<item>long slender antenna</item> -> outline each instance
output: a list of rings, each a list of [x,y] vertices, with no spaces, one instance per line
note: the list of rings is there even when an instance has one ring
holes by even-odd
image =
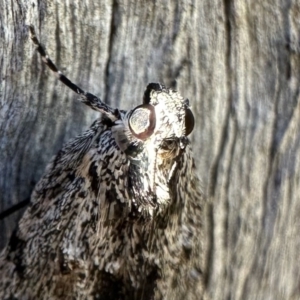
[[[33,25],[29,26],[30,33],[30,37],[33,42],[37,47],[37,50],[40,54],[45,64],[54,72],[58,79],[62,82],[68,87],[81,96],[81,101],[93,109],[102,113],[106,115],[113,121],[119,119],[119,111],[116,109],[114,109],[102,102],[99,98],[92,94],[84,91],[71,81],[59,70],[46,53],[44,48],[40,43],[36,36],[35,30]]]

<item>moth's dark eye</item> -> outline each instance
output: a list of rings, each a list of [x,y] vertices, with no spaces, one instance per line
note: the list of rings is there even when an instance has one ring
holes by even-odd
[[[185,121],[186,132],[186,136],[187,136],[192,132],[194,127],[195,121],[192,111],[188,108],[186,108]]]
[[[155,111],[153,106],[149,104],[144,104],[139,106],[138,106],[134,109],[129,117],[129,127],[132,134],[139,139],[144,140],[151,136],[153,134],[155,127],[156,122]]]

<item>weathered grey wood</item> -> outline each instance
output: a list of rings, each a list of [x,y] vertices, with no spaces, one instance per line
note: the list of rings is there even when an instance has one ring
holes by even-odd
[[[298,261],[300,241],[299,156],[300,144],[299,133],[300,39],[300,3],[296,0],[243,1],[239,0],[197,0],[188,2],[162,1],[155,3],[148,1],[73,1],[68,4],[54,1],[23,2],[2,0],[0,4],[0,96],[1,100],[0,123],[0,211],[30,196],[34,183],[38,180],[51,156],[71,137],[83,131],[97,115],[77,101],[75,95],[62,86],[43,65],[28,37],[26,25],[32,23],[51,57],[71,79],[111,104],[126,109],[141,102],[142,94],[147,82],[158,81],[175,87],[192,102],[197,124],[192,139],[199,172],[208,195],[207,260],[208,267],[207,294],[212,299],[299,299],[300,265]],[[1,241],[2,247],[13,228],[17,217],[15,215],[1,223]]]

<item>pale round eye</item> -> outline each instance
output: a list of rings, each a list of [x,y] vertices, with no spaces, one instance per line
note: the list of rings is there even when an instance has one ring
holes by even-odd
[[[144,104],[139,106],[134,109],[129,117],[129,127],[132,134],[136,137],[141,140],[145,140],[153,134],[155,128],[156,120],[155,115],[155,111],[153,106],[149,104]]]
[[[194,116],[192,112],[189,108],[186,108],[185,120],[185,124],[186,130],[185,135],[188,136],[193,130],[195,122]]]

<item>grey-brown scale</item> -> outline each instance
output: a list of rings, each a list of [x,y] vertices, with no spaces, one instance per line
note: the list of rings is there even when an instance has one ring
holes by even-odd
[[[179,93],[160,84],[150,83],[145,91],[143,104],[127,112],[109,107],[95,96],[80,89],[59,72],[37,40],[34,29],[30,27],[33,41],[46,64],[54,71],[58,78],[82,97],[82,101],[103,114],[85,133],[66,144],[48,166],[44,175],[35,188],[31,198],[31,202],[0,258],[0,299],[200,299],[202,291],[202,264],[199,253],[202,249],[201,226],[203,198],[201,194],[189,143],[188,136],[193,129],[194,119],[188,103]]]

